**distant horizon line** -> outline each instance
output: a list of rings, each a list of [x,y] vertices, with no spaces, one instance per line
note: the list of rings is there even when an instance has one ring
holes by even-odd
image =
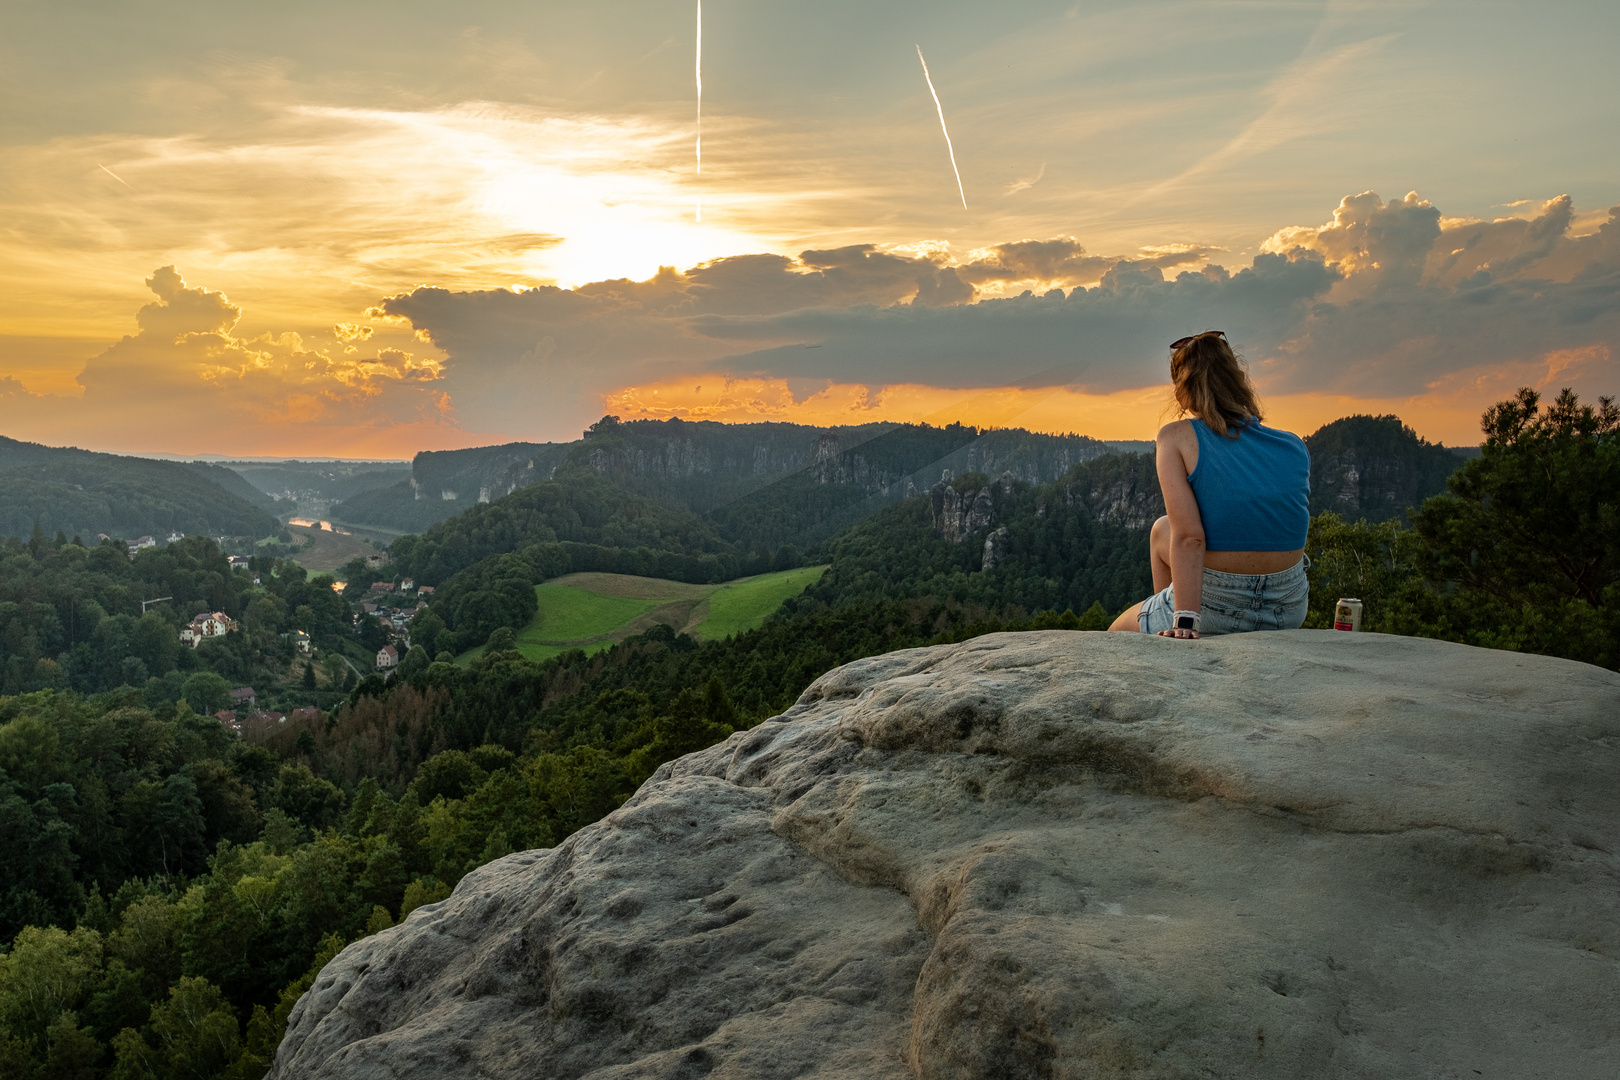
[[[546,440],[512,439],[441,450],[420,450],[406,458],[345,457],[333,455],[310,456],[234,455],[214,453],[183,454],[161,451],[94,450],[86,447],[62,446],[56,449],[70,449],[150,460],[215,464],[274,465],[291,463],[412,466],[416,456],[425,453],[453,453],[525,443],[540,446],[560,446],[585,441],[591,436],[588,430],[572,440]],[[1153,445],[1154,439],[1106,439],[1075,432],[1040,432],[1017,425],[979,425],[958,421],[945,424],[931,423],[927,420],[908,421],[869,421],[870,424],[892,424],[897,427],[910,425],[943,428],[957,424],[976,428],[981,435],[997,431],[1025,431],[1057,438],[1083,438],[1116,448]],[[820,425],[778,420],[725,421],[721,420],[694,420],[676,416],[663,418],[639,417],[620,423],[715,423],[727,426],[747,426],[755,424],[774,424],[825,430],[869,426],[865,424]],[[1480,443],[1449,444],[1438,440],[1433,445],[1460,451],[1478,450]],[[1370,413],[1356,413],[1337,418],[1329,423],[1358,416],[1374,416]]]

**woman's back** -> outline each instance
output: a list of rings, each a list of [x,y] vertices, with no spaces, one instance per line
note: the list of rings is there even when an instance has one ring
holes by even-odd
[[[1252,418],[1235,439],[1214,433],[1203,420],[1195,418],[1190,421],[1198,441],[1198,459],[1188,481],[1197,500],[1208,551],[1294,551],[1304,548],[1309,522],[1309,454],[1301,439],[1293,433],[1267,427]]]

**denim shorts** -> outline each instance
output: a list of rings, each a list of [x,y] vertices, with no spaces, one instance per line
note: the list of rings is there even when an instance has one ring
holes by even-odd
[[[1303,624],[1308,608],[1308,559],[1302,558],[1301,562],[1284,571],[1263,575],[1242,575],[1204,569],[1200,623],[1200,635],[1216,635],[1263,630],[1297,629]],[[1143,601],[1139,615],[1139,628],[1144,633],[1154,634],[1172,628],[1174,605],[1171,585]]]

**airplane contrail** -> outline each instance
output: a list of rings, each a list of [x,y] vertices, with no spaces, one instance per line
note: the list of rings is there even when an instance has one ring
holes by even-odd
[[[105,166],[98,163],[98,167],[119,182],[127,186],[131,186],[120,177]]]
[[[696,175],[701,177],[702,125],[702,9],[701,0],[697,0],[696,9],[696,45],[695,68],[697,104],[696,117]],[[701,195],[697,202],[696,221],[702,223]]]
[[[959,193],[965,211],[967,207],[959,171],[954,156],[954,152],[946,124],[941,103],[933,84],[920,45],[917,45],[917,51],[925,76],[925,80],[936,105],[955,177],[958,184]]]

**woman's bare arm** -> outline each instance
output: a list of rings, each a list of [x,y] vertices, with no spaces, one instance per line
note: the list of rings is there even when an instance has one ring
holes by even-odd
[[[1197,437],[1188,421],[1182,420],[1165,425],[1158,434],[1156,452],[1156,467],[1171,527],[1170,565],[1175,609],[1197,611],[1201,608],[1205,545],[1205,536],[1198,504],[1187,478],[1197,454]],[[1197,637],[1197,632],[1173,629],[1162,632],[1160,636]]]

